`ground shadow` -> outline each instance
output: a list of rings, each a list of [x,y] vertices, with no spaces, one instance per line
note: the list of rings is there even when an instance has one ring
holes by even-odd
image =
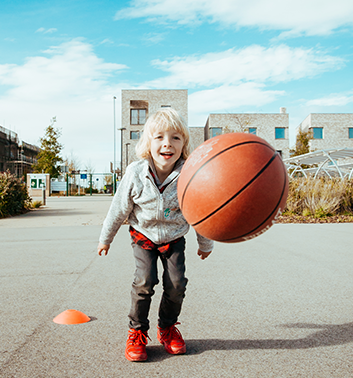
[[[196,339],[186,340],[187,346],[187,355],[199,354],[209,350],[240,350],[261,349],[265,350],[272,349],[305,349],[323,347],[345,344],[353,342],[353,323],[348,323],[340,325],[322,325],[300,323],[284,325],[283,327],[289,328],[312,329],[320,330],[303,338],[293,339],[275,339],[253,340],[248,339],[238,340],[206,339]]]
[[[162,345],[149,345],[146,347],[147,355],[148,353],[148,358],[147,363],[152,363],[159,362],[165,360],[169,358],[176,357],[172,355],[167,353]]]
[[[18,216],[19,217],[23,217],[52,216],[72,216],[83,215],[92,214],[92,212],[84,211],[79,211],[72,209],[46,209],[42,209],[32,210]]]

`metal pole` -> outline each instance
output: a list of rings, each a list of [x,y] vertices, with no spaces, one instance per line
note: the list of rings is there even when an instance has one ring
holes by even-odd
[[[113,174],[114,179],[113,186],[113,191],[115,195],[116,189],[116,181],[115,177],[116,169],[116,124],[115,107],[115,102],[116,98],[114,95],[113,99],[113,103],[114,119],[114,157],[113,166],[113,170],[114,176]]]
[[[126,143],[126,168],[128,165],[128,155],[129,157],[128,152],[128,147],[130,144],[131,143]]]
[[[66,177],[66,196],[69,196],[69,177],[67,172]]]
[[[121,131],[120,139],[122,140],[120,140],[121,144],[120,146],[121,150],[120,163],[120,172],[121,178],[122,180],[123,170],[123,131],[127,129],[122,127],[118,129]]]
[[[121,161],[120,163],[121,167],[120,167],[121,169],[120,176],[122,180],[123,172],[123,128],[121,128]]]

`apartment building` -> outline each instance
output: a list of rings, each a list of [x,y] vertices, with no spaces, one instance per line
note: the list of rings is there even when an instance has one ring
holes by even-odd
[[[321,150],[333,148],[353,148],[353,113],[313,113],[308,115],[302,123],[298,126],[297,131],[300,129],[305,132],[311,131],[312,138],[309,142],[310,151]]]
[[[1,126],[0,127],[0,172],[8,170],[12,173],[16,175],[17,177],[21,177],[26,174],[32,172],[32,166],[36,161],[37,156],[41,149],[38,147],[19,140],[18,134]]]
[[[241,113],[219,114],[210,114],[207,120],[204,131],[204,138],[206,140],[220,134],[230,132],[242,132],[254,134],[264,139],[278,151],[284,159],[285,158],[289,157],[289,116],[286,111],[286,108],[281,107],[279,113],[264,114],[262,113]]]

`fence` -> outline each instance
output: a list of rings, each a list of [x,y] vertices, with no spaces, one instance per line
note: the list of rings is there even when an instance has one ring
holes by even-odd
[[[77,173],[67,174],[56,179],[51,179],[51,193],[61,193],[67,196],[74,195],[80,195],[87,194],[91,195],[94,193],[106,193],[106,194],[115,192],[116,185],[114,189],[114,178],[117,186],[118,184],[117,178],[114,174],[110,173]]]

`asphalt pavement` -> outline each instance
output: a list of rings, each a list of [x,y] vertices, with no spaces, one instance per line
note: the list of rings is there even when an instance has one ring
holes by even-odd
[[[180,356],[173,356],[166,353],[156,338],[157,314],[162,285],[157,286],[150,313],[151,329],[147,351],[150,359],[144,363],[131,363],[124,358],[124,351],[128,328],[128,315],[130,304],[130,291],[134,270],[128,227],[122,225],[107,257],[99,257],[96,251],[101,226],[112,199],[111,195],[76,197],[48,198],[46,207],[15,217],[0,220],[0,376],[4,378],[13,377],[88,377],[166,377],[238,377],[253,378],[284,377],[353,378],[353,224],[279,224],[255,239],[243,243],[231,244],[216,243],[213,253],[204,262],[196,255],[197,247],[195,233],[191,229],[187,236],[187,275],[189,282],[179,326],[187,345],[187,354]],[[53,318],[67,309],[79,309],[91,318],[90,322],[77,325],[61,325],[53,322]]]

